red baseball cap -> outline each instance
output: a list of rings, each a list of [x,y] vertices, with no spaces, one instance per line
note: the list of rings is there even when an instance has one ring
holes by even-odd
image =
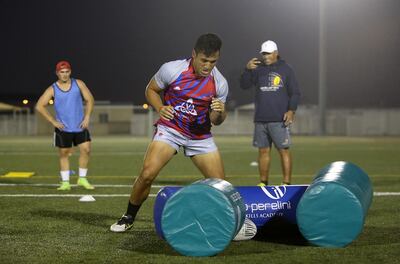
[[[56,65],[56,72],[57,72],[63,69],[70,69],[71,71],[71,64],[70,66],[69,62],[65,61],[59,61]]]

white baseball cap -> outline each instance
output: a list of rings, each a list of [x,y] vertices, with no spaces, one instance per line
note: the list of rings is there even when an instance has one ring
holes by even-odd
[[[260,53],[267,52],[267,53],[271,53],[275,51],[278,51],[277,44],[273,41],[269,40],[265,42],[261,45],[261,48]]]

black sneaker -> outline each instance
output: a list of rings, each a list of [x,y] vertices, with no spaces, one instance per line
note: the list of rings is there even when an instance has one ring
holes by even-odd
[[[124,232],[132,228],[133,224],[133,219],[131,215],[126,215],[124,214],[119,220],[110,227],[110,231],[115,232]]]

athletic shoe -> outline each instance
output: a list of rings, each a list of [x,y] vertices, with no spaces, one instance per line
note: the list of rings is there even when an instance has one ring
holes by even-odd
[[[69,191],[71,190],[71,186],[69,182],[66,181],[62,181],[60,185],[61,186],[57,188],[57,190],[62,191]]]
[[[94,188],[95,187],[91,185],[86,178],[80,177],[77,182],[77,185],[80,186],[81,186],[88,190],[93,190]]]
[[[234,241],[238,241],[249,240],[253,238],[256,234],[257,232],[257,228],[253,221],[247,218],[245,218],[245,220],[241,228],[234,238],[233,239]]]
[[[268,186],[266,184],[261,182],[262,183],[257,184],[257,186],[261,187]]]
[[[126,215],[124,214],[119,220],[110,227],[110,231],[115,232],[124,232],[132,228],[133,224],[133,219],[131,215]]]
[[[287,182],[282,182],[281,186],[282,185],[287,186],[287,185],[291,185],[291,183]]]

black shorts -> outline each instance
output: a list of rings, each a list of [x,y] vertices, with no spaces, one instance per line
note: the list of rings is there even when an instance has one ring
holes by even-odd
[[[56,147],[63,148],[71,148],[73,144],[75,146],[85,142],[91,141],[90,134],[88,130],[86,129],[81,132],[65,132],[60,130],[56,128],[54,134],[54,144]]]

